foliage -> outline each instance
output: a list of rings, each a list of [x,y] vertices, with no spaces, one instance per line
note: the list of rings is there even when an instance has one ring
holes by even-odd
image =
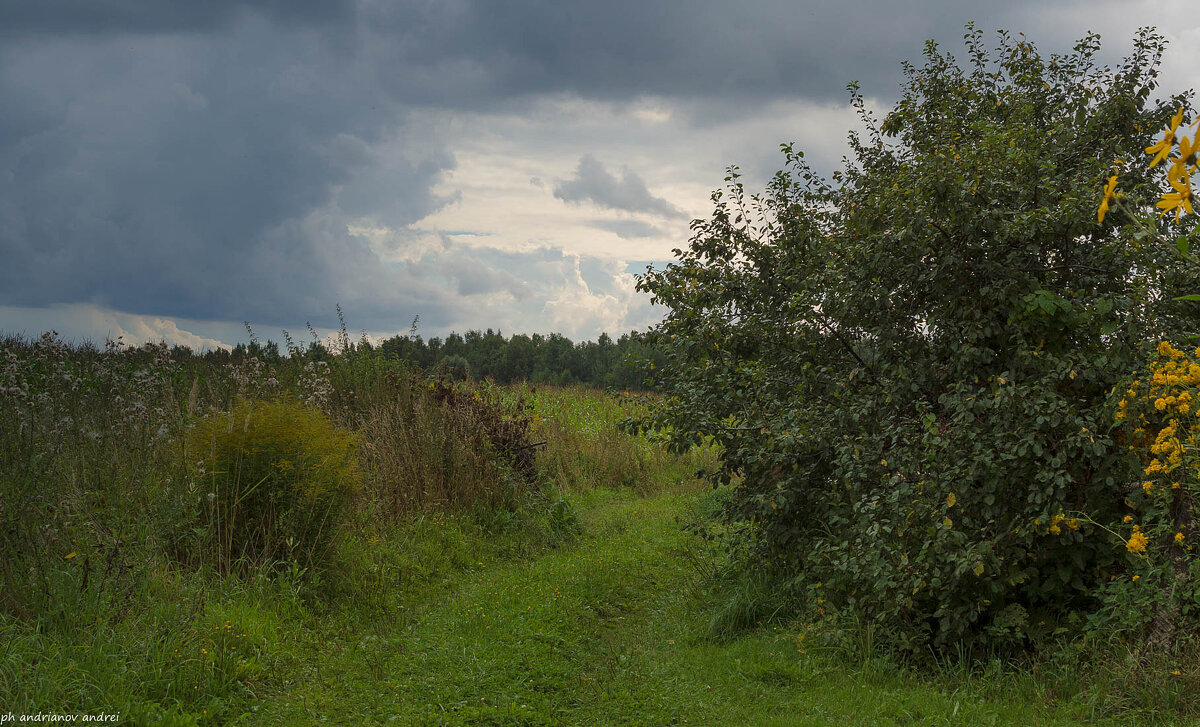
[[[468,361],[462,356],[456,354],[449,356],[443,357],[438,363],[436,370],[438,375],[449,379],[452,381],[462,381],[470,377],[470,369]]]
[[[259,565],[288,560],[305,569],[323,566],[332,536],[360,480],[355,457],[356,436],[337,429],[323,413],[292,400],[239,402],[226,412],[213,413],[197,422],[189,438],[192,453],[198,457],[199,509],[207,547],[217,554],[217,562],[225,571],[236,563]]]
[[[1173,244],[1152,243],[1108,219],[1098,224],[1095,193],[1116,159],[1121,162],[1126,207],[1152,207],[1155,191],[1142,149],[1184,98],[1148,106],[1164,41],[1150,30],[1136,36],[1133,53],[1116,70],[1097,66],[1098,37],[1089,34],[1067,55],[1042,56],[1030,42],[1001,33],[994,56],[969,26],[965,68],[931,42],[920,66],[907,65],[903,99],[878,123],[851,85],[867,135],[851,134],[852,160],[826,183],[786,144],[787,165],[762,195],[748,198],[734,169],[709,221],[694,222],[694,237],[675,265],[640,278],[640,287],[670,310],[659,330],[668,359],[659,377],[667,403],[653,421],[683,446],[710,435],[722,446],[721,483],[740,475],[728,516],[751,524],[755,557],[816,611],[853,614],[903,647],[1012,646],[1048,635],[1073,613],[1097,608],[1096,591],[1125,559],[1103,526],[1120,520],[1127,485],[1138,475],[1127,452],[1112,439],[1108,392],[1142,361],[1145,337],[1195,333],[1200,316],[1171,297],[1195,288],[1200,270],[1184,263]]]

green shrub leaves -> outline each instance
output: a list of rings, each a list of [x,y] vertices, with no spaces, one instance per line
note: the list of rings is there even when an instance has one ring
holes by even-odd
[[[1096,66],[1097,37],[1087,36],[1070,55],[1043,57],[1031,43],[1002,34],[994,55],[984,50],[979,32],[968,30],[966,67],[930,43],[922,66],[907,66],[904,96],[880,124],[851,86],[866,132],[851,135],[853,160],[827,183],[786,145],[787,166],[760,195],[748,198],[734,168],[710,220],[694,222],[694,237],[675,265],[643,276],[639,285],[670,311],[659,329],[669,360],[658,373],[670,396],[657,421],[683,445],[711,435],[725,448],[718,481],[738,481],[728,516],[752,523],[756,557],[793,585],[793,595],[827,612],[848,611],[884,627],[898,645],[1013,645],[1051,632],[1068,614],[1095,608],[1095,592],[1122,554],[1096,524],[1114,522],[1137,465],[1112,442],[1108,392],[1143,361],[1146,337],[1196,332],[1196,310],[1170,298],[1196,288],[1200,272],[1180,260],[1174,244],[1138,241],[1113,222],[1119,210],[1096,222],[1103,181],[1119,164],[1127,209],[1154,205],[1143,146],[1184,98],[1148,107],[1164,42],[1148,30],[1137,36],[1132,55],[1115,70]]]

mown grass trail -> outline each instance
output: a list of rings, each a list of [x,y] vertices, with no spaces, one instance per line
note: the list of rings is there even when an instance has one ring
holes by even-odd
[[[571,544],[527,560],[494,561],[462,574],[446,592],[406,617],[354,625],[329,623],[310,643],[299,644],[276,684],[261,693],[255,711],[236,721],[246,724],[477,724],[500,725],[583,724],[925,725],[930,724],[1047,725],[1076,723],[1042,703],[1003,701],[996,679],[987,683],[988,695],[964,685],[951,689],[911,677],[879,660],[855,664],[797,648],[795,634],[772,626],[723,643],[711,638],[687,550],[697,544],[678,524],[702,493],[692,487],[642,498],[627,491],[593,493],[577,502],[584,515],[584,533]]]

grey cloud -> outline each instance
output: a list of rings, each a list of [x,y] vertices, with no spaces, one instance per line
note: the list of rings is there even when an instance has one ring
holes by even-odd
[[[654,196],[640,177],[630,169],[623,169],[620,179],[613,175],[592,155],[585,155],[580,161],[572,178],[558,182],[553,189],[554,196],[566,202],[577,203],[589,201],[601,207],[629,212],[644,212],[670,218],[681,216],[681,212],[664,199]]]
[[[452,155],[436,148],[415,156],[390,141],[407,133],[396,101],[380,97],[370,78],[310,34],[253,20],[215,41],[196,38],[55,39],[0,49],[0,131],[0,168],[0,304],[96,303],[130,313],[210,319],[255,319],[271,324],[329,319],[335,303],[362,296],[375,322],[426,300],[432,309],[441,305],[437,292],[382,264],[362,243],[344,232],[347,220],[368,218],[403,227],[448,202],[430,191],[439,175],[454,164]]]
[[[894,92],[899,77],[898,60],[915,57],[926,37],[957,41],[965,22],[977,19],[982,26],[1042,31],[1015,24],[1043,4],[1022,0],[998,5],[990,0],[902,0],[885,4],[872,0],[846,0],[836,3],[762,0],[733,4],[719,0],[620,0],[566,3],[541,0],[432,2],[375,0],[10,0],[0,4],[0,35],[222,33],[251,16],[284,26],[316,29],[328,41],[344,47],[381,86],[413,103],[458,107],[519,103],[526,95],[565,92],[606,99],[625,99],[647,94],[749,100],[787,95],[842,100],[846,82],[857,78],[868,92]]]
[[[737,99],[735,106],[746,112],[745,102],[784,95],[841,101],[847,81],[858,79],[868,93],[894,93],[900,76],[898,61],[918,56],[925,38],[958,41],[966,22],[977,19],[982,26],[1032,30],[1014,25],[1028,9],[1042,6],[1026,0],[999,5],[989,0],[903,0],[884,4],[874,0],[844,0],[838,3],[767,0],[734,4],[717,0],[674,0],[650,3],[639,0],[565,3],[543,0],[498,3],[485,0],[464,0],[453,3],[367,3],[362,6],[363,22],[394,36],[396,42],[384,51],[403,72],[392,74],[387,81],[415,98],[443,105],[502,103],[530,94],[566,92],[607,99],[624,99],[646,94]]]
[[[663,236],[664,232],[653,225],[639,220],[627,219],[618,220],[594,220],[588,223],[593,227],[610,232],[623,239],[632,239]]]
[[[963,22],[977,17],[983,27],[1010,27],[1032,3],[921,1],[892,3],[885,14],[867,0],[826,3],[614,0],[610,2],[386,2],[382,0],[0,0],[0,307],[93,304],[129,313],[209,320],[251,320],[263,326],[329,325],[337,302],[356,315],[355,325],[380,330],[417,312],[432,328],[479,315],[478,304],[456,296],[512,295],[516,314],[532,321],[539,291],[570,287],[576,261],[541,253],[515,258],[451,248],[412,265],[387,265],[345,226],[363,220],[403,230],[454,199],[432,191],[455,158],[406,114],[421,107],[524,111],[531,96],[552,94],[625,101],[656,94],[748,116],[776,98],[843,99],[845,82],[861,78],[867,90],[894,91],[900,59],[914,56],[927,36],[957,41]],[[666,217],[681,215],[629,169],[617,176],[586,156],[573,177],[554,188],[559,199]],[[590,285],[570,303],[594,312],[628,304],[620,286],[602,292]],[[629,237],[651,232],[647,223],[618,219],[604,228]],[[495,276],[472,272],[472,265],[493,268]]]
[[[454,255],[441,262],[439,267],[447,276],[455,281],[457,293],[462,296],[476,296],[499,292],[504,292],[519,300],[527,298],[530,293],[530,286],[516,277],[511,271],[494,268],[491,262],[476,256],[466,255]]]
[[[299,25],[350,21],[354,15],[354,0],[181,0],[8,0],[0,5],[0,34],[70,33],[91,35],[115,33],[149,33],[210,31],[230,27],[240,14],[258,13],[278,22]]]

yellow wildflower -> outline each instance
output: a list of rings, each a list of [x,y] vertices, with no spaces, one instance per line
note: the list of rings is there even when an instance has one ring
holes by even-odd
[[[1173,347],[1169,342],[1164,340],[1159,343],[1156,348],[1157,352],[1160,356],[1167,357],[1174,359],[1178,359],[1184,356],[1183,352]]]
[[[1118,176],[1113,174],[1109,179],[1104,189],[1104,196],[1098,210],[1098,222],[1102,223],[1106,214],[1109,209],[1110,203],[1113,198],[1117,183]]]
[[[1126,548],[1129,552],[1136,553],[1141,553],[1145,552],[1148,543],[1148,539],[1142,532],[1135,531],[1130,537],[1126,543]]]
[[[1174,537],[1174,542],[1177,544],[1181,544],[1184,542],[1185,538],[1184,534],[1181,532],[1177,532]]]
[[[1175,218],[1178,223],[1182,213],[1193,214],[1193,208],[1192,203],[1193,193],[1189,176],[1184,176],[1180,179],[1172,179],[1168,182],[1176,191],[1163,193],[1160,200],[1156,205],[1160,210],[1160,216],[1164,215],[1171,211],[1175,211]]]
[[[1142,484],[1142,488],[1146,494],[1150,494],[1152,492],[1154,483],[1150,481],[1147,481]]]
[[[1150,165],[1151,168],[1167,158],[1175,143],[1175,135],[1183,118],[1183,109],[1181,106],[1176,114],[1172,117],[1169,127],[1165,130],[1164,137],[1155,144],[1145,149],[1145,154],[1154,154],[1155,156]]]
[[[1173,160],[1171,169],[1169,171],[1169,176],[1173,175],[1177,178],[1195,172],[1200,163],[1200,129],[1194,138],[1180,137],[1179,142],[1179,156]]]
[[[1123,518],[1123,522],[1127,524],[1132,522],[1132,518],[1133,519],[1131,515],[1127,515]]]

